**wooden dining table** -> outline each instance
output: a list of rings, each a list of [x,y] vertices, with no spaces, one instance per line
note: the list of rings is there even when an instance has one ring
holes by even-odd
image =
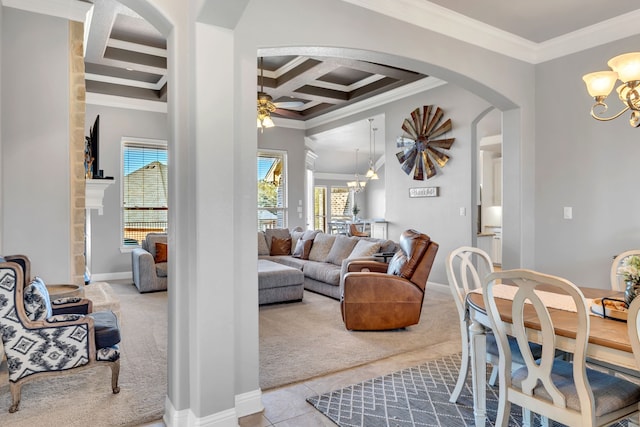
[[[482,293],[470,292],[466,299],[470,321],[469,332],[471,361],[474,415],[476,426],[485,426],[486,412],[486,330],[490,328],[490,322],[485,309]],[[627,322],[593,315],[590,318],[590,329],[587,350],[587,357],[627,372],[637,370],[636,364],[627,332]],[[572,353],[576,334],[577,322],[576,313],[560,309],[548,308],[555,328],[557,348]],[[532,307],[525,307],[524,318],[528,337],[531,342],[541,343],[540,324]],[[619,291],[580,287],[586,299],[609,298],[623,299],[623,294]],[[511,322],[511,300],[496,298],[496,305],[503,321]]]

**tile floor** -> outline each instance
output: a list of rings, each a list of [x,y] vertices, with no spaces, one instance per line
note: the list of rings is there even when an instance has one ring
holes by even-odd
[[[240,418],[239,427],[317,427],[332,426],[336,425],[306,402],[307,397],[324,393],[373,378],[421,364],[425,361],[460,351],[460,345],[459,336],[453,341],[448,341],[422,349],[394,356],[357,367],[315,378],[302,382],[269,390],[263,392],[263,402],[264,410],[259,413]],[[162,420],[155,423],[145,424],[144,427],[164,427]]]
[[[336,425],[306,402],[307,397],[328,392],[337,389],[372,378],[388,374],[409,367],[421,364],[425,361],[460,351],[459,337],[454,341],[449,341],[419,350],[394,356],[354,368],[323,376],[280,388],[264,391],[263,398],[264,412],[240,418],[239,423],[240,427],[309,427],[334,426]]]

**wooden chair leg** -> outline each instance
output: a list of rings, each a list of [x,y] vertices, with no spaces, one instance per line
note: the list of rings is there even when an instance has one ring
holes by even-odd
[[[9,413],[14,413],[18,411],[21,398],[21,386],[22,384],[20,382],[16,383],[10,382],[10,390],[12,398],[12,404],[9,409]]]
[[[463,336],[462,354],[461,359],[461,364],[458,377],[457,382],[449,400],[450,403],[456,403],[468,376],[470,356],[469,351],[469,344],[467,336]]]
[[[118,360],[115,362],[111,363],[112,377],[112,388],[113,394],[117,394],[120,392],[120,388],[118,385],[119,374],[120,368],[120,361]]]

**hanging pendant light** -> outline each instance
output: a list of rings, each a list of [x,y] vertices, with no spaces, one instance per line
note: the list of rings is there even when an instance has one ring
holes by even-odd
[[[374,119],[369,117],[369,142],[370,140],[369,149],[369,168],[364,176],[368,179],[375,180],[379,179],[374,167],[374,163],[373,159],[375,159],[375,132],[378,128],[372,128],[372,123]]]
[[[373,174],[368,178],[371,180],[378,180],[379,178],[376,172],[375,172],[373,160],[371,162],[370,168],[373,172]],[[373,144],[372,142],[373,148],[373,154],[372,158],[375,159],[375,132],[377,131],[377,127],[372,129],[373,133]]]
[[[347,182],[347,185],[350,191],[357,193],[364,191],[366,184],[366,180],[360,180],[359,175],[357,171],[358,165],[358,153],[359,149],[356,149],[355,161],[355,180],[353,181]]]

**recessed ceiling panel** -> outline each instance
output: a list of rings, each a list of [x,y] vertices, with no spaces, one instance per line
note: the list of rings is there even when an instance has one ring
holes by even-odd
[[[370,73],[345,67],[340,67],[318,78],[318,80],[326,82],[345,86],[349,86],[367,78],[373,75]]]
[[[153,26],[143,19],[121,14],[117,14],[111,32],[110,37],[115,39],[157,48],[166,49],[166,40]]]
[[[130,80],[147,83],[157,83],[162,77],[162,75],[158,74],[144,72],[133,70],[127,70],[120,67],[114,67],[105,65],[90,63],[85,63],[85,73]]]
[[[167,61],[165,57],[162,57],[129,50],[107,47],[104,54],[104,58],[135,64],[140,64],[146,66],[155,67],[161,69],[167,69]]]

